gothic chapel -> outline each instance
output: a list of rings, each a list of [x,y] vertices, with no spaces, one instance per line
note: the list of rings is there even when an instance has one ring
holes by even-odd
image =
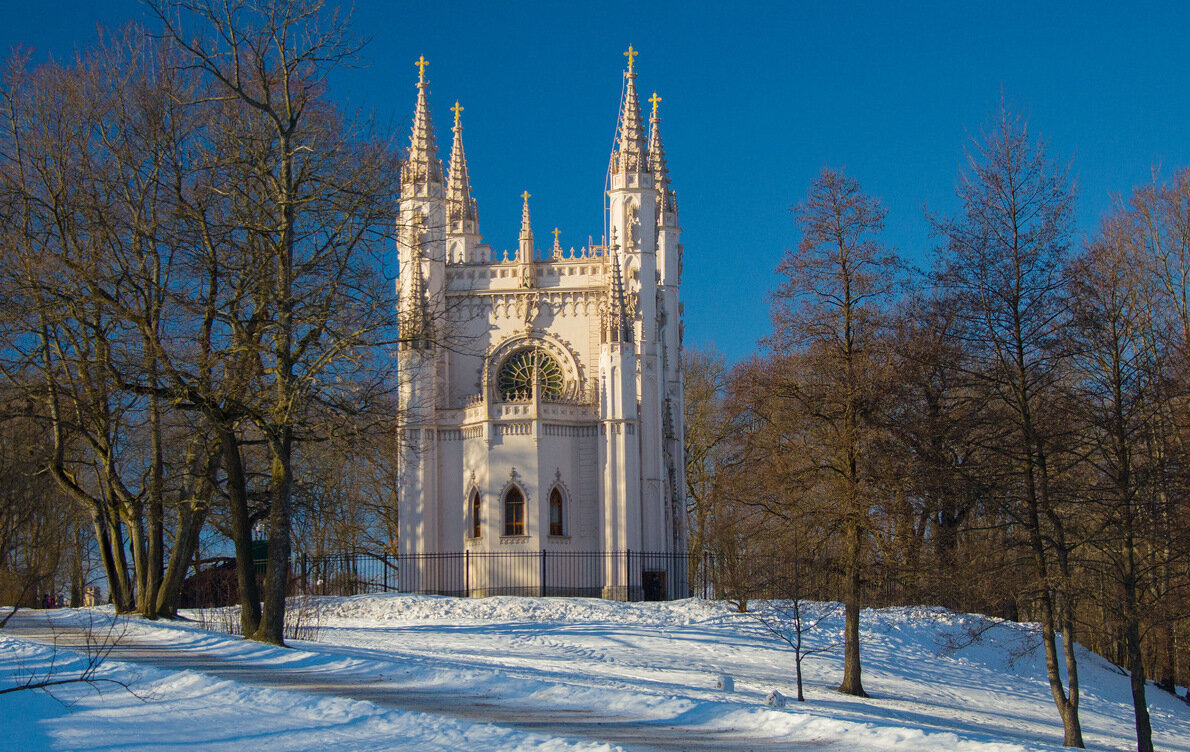
[[[402,447],[398,513],[401,590],[479,595],[506,593],[592,595],[624,600],[645,597],[682,597],[686,588],[685,565],[666,567],[655,562],[686,553],[680,302],[681,254],[676,197],[669,183],[655,92],[647,139],[636,88],[635,51],[629,46],[615,149],[608,168],[603,243],[563,250],[555,228],[552,246],[536,246],[526,191],[516,252],[495,256],[481,235],[462,142],[461,108],[456,101],[449,171],[439,161],[429,110],[425,59],[418,60],[417,100],[407,158],[402,165],[398,247],[401,344],[399,358]],[[511,566],[520,556],[531,565]]]

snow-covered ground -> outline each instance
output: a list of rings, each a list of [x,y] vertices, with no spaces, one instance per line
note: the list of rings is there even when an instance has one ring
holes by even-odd
[[[982,618],[923,608],[864,611],[862,622],[864,685],[871,699],[848,698],[832,690],[841,680],[841,655],[834,649],[805,659],[806,702],[771,708],[765,698],[774,690],[794,696],[793,652],[748,615],[734,614],[726,604],[696,600],[627,604],[588,599],[487,598],[474,600],[402,595],[320,599],[317,640],[279,649],[204,631],[191,624],[128,621],[119,626],[120,648],[103,664],[99,676],[127,684],[68,685],[52,691],[0,694],[0,749],[46,750],[458,750],[773,749],[994,751],[1060,749],[1062,734],[1032,630],[1014,623],[991,625]],[[1080,652],[1083,727],[1088,749],[1134,749],[1127,676],[1090,653]],[[59,676],[82,666],[76,653],[0,633],[0,689],[54,665]],[[1190,751],[1190,705],[1153,688],[1149,696],[1157,749]],[[60,610],[48,615],[60,631],[87,619],[106,625],[109,613]],[[838,641],[842,614],[831,614],[808,639],[812,649]],[[722,674],[734,678],[734,692],[724,692],[715,685]],[[168,662],[151,657],[168,646]]]

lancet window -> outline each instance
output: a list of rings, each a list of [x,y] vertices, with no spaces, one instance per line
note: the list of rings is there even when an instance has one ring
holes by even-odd
[[[505,494],[503,503],[504,509],[504,536],[520,536],[525,534],[525,500],[523,494],[517,487],[513,486]]]

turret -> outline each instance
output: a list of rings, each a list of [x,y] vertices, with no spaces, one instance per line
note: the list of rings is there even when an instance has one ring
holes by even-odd
[[[609,235],[618,238],[622,255],[622,272],[628,295],[641,322],[640,337],[636,339],[640,354],[645,355],[655,336],[653,289],[656,283],[656,253],[655,236],[657,195],[649,165],[636,86],[635,58],[639,53],[630,46],[625,55],[628,59],[623,97],[620,108],[616,146],[610,164],[608,199]]]
[[[438,519],[431,505],[438,495],[438,447],[436,435],[439,402],[446,392],[437,383],[438,365],[445,363],[444,339],[449,336],[443,321],[445,316],[446,204],[442,163],[438,158],[428,104],[427,61],[422,57],[415,63],[419,72],[417,100],[408,151],[401,168],[401,193],[398,226],[398,306],[402,328],[402,345],[398,354],[399,405],[401,418],[400,497],[410,502],[402,508],[399,537],[402,553],[417,553],[436,543]]]

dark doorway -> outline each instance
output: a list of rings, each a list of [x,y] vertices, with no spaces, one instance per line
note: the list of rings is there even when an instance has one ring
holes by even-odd
[[[642,575],[642,581],[644,601],[663,601],[667,599],[666,586],[666,571],[651,571],[645,570]]]

